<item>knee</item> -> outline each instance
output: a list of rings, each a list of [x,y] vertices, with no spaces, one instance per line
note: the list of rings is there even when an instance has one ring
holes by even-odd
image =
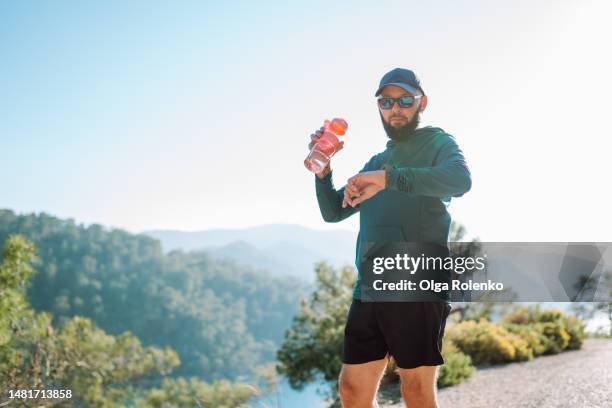
[[[355,381],[345,377],[341,376],[339,380],[338,392],[341,399],[345,404],[349,401],[355,400],[358,396],[359,388]]]
[[[429,395],[433,390],[433,385],[417,377],[410,378],[402,379],[401,388],[402,386],[402,392],[406,395],[417,398],[421,398]]]

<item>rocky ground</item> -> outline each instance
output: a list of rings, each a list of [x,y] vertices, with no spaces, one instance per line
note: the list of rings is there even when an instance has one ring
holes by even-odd
[[[612,339],[587,339],[581,350],[569,351],[556,355],[539,357],[529,362],[515,363],[489,368],[479,368],[472,378],[458,385],[439,390],[438,401],[440,408],[516,408],[553,408],[571,407],[606,408],[612,407]],[[404,408],[403,402],[392,404],[380,404],[386,408]]]

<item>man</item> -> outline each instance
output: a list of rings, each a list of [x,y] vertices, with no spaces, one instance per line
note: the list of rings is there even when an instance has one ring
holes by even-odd
[[[408,407],[424,408],[437,407],[435,385],[438,365],[443,364],[441,349],[446,319],[451,309],[449,302],[362,302],[360,290],[360,263],[364,242],[407,241],[447,244],[451,219],[447,209],[451,197],[459,197],[471,189],[471,176],[462,153],[453,137],[437,127],[418,127],[421,113],[427,106],[428,100],[417,77],[411,70],[396,68],[383,76],[375,94],[383,126],[389,139],[384,151],[373,156],[358,174],[350,178],[343,188],[336,190],[331,180],[332,171],[329,165],[315,176],[316,195],[323,219],[327,222],[338,222],[360,211],[360,232],[357,240],[356,261],[358,276],[345,329],[339,390],[343,406],[353,408],[377,406],[376,393],[389,356],[394,356],[400,374],[402,395]],[[311,136],[311,146],[321,134],[319,130]]]

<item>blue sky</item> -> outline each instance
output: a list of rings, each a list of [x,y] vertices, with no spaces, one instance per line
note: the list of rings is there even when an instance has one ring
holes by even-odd
[[[155,228],[198,229],[242,227],[274,222],[296,223],[314,228],[358,228],[357,217],[332,225],[323,223],[317,208],[312,177],[303,167],[308,136],[326,117],[341,116],[350,122],[344,150],[334,159],[334,177],[338,188],[374,154],[382,150],[386,141],[372,96],[382,73],[399,65],[415,69],[430,99],[423,124],[438,126],[457,137],[473,174],[473,191],[450,204],[453,217],[466,225],[472,234],[491,241],[610,241],[612,224],[606,214],[612,195],[609,187],[607,95],[612,91],[607,39],[612,37],[606,16],[612,10],[605,1],[486,2],[482,1],[384,2],[155,2],[8,1],[0,3],[0,91],[0,152],[2,160],[0,207],[22,212],[45,212],[86,223],[95,222],[136,232]]]

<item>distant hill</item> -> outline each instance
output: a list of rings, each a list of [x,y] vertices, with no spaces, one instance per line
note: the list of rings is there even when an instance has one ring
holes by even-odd
[[[325,260],[336,266],[353,265],[354,260],[356,233],[344,230],[324,231],[316,230],[297,225],[285,224],[272,224],[242,229],[215,229],[191,232],[172,230],[158,230],[144,231],[143,234],[160,240],[164,251],[169,252],[173,250],[195,251],[204,250],[215,259],[231,259],[239,264],[266,270],[279,275],[297,276],[310,281],[314,279],[313,267],[316,262]]]

